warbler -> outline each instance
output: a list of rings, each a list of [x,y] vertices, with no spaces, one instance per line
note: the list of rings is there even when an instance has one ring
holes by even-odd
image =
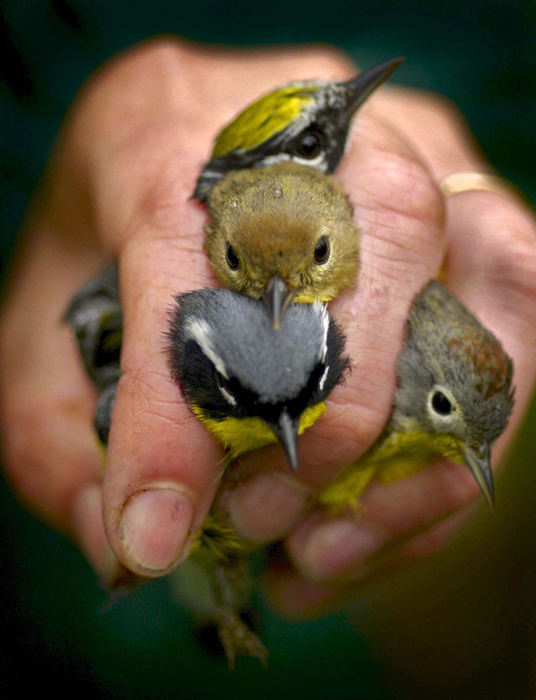
[[[227,463],[244,453],[280,439],[293,470],[298,468],[297,435],[314,423],[325,410],[324,400],[343,376],[349,365],[349,359],[343,356],[344,338],[324,305],[318,302],[311,305],[295,304],[286,313],[278,331],[274,331],[263,303],[224,289],[207,290],[180,295],[172,315],[168,334],[171,371],[192,411],[227,450]],[[247,606],[251,585],[249,567],[250,545],[239,538],[228,523],[226,514],[213,511],[203,525],[194,550],[185,565],[172,575],[177,589],[187,606],[214,622],[231,667],[236,654],[250,654],[265,662],[266,650],[239,613]]]
[[[384,82],[405,59],[393,58],[366,71],[347,81],[314,81],[294,82],[269,92],[252,103],[219,132],[216,138],[209,162],[204,166],[198,178],[192,197],[205,201],[214,184],[231,170],[258,167],[284,160],[305,163],[327,173],[334,171],[343,155],[352,118],[356,111],[372,92]]]
[[[325,410],[324,400],[342,377],[348,365],[348,360],[342,356],[344,343],[342,334],[323,304],[293,305],[285,314],[279,331],[274,332],[262,303],[224,289],[207,289],[178,296],[168,332],[171,370],[193,412],[228,451],[229,460],[278,439],[282,443],[292,470],[298,469],[297,435],[314,423]]]
[[[344,336],[321,302],[293,305],[284,316],[279,331],[274,331],[264,303],[225,289],[205,289],[179,295],[171,312],[166,346],[171,375],[177,382],[191,410],[226,449],[226,465],[241,454],[277,440],[284,446],[291,469],[298,469],[297,435],[316,421],[326,410],[325,399],[350,366],[344,354]],[[241,616],[242,610],[248,605],[251,580],[249,569],[250,545],[238,537],[224,513],[212,510],[197,535],[190,557],[173,576],[174,588],[181,591],[181,598],[193,612],[204,611],[205,615],[216,627],[231,667],[237,654],[250,654],[265,662],[266,649]],[[100,353],[97,345],[108,338],[100,324],[95,334],[95,317],[99,317],[103,287],[112,282],[106,289],[114,300],[119,301],[117,278],[108,269],[101,278],[91,282],[76,295],[65,316],[73,329],[89,375],[97,385],[98,372],[92,365],[95,357],[108,358],[108,376],[119,375],[119,355]],[[105,402],[108,410],[94,416],[99,435],[106,444],[117,382],[103,384],[106,402],[101,394],[96,411]],[[88,330],[93,334],[92,352],[87,351]]]
[[[493,505],[494,495],[493,480],[490,462],[490,447],[506,428],[513,405],[512,362],[494,335],[480,324],[478,320],[439,283],[429,282],[414,301],[406,327],[405,342],[398,361],[397,372],[398,378],[391,415],[382,435],[365,456],[347,470],[319,495],[318,502],[335,515],[356,504],[359,498],[372,479],[389,482],[411,474],[426,466],[435,457],[441,456],[467,464],[488,502]]]
[[[206,229],[205,247],[218,281],[224,286],[255,298],[264,297],[270,311],[274,329],[279,326],[283,314],[291,301],[307,302],[331,300],[356,280],[359,260],[359,236],[352,217],[352,208],[341,186],[329,176],[307,166],[288,161],[260,168],[233,171],[220,180],[209,195],[208,205],[211,220]]]
[[[342,356],[345,341],[342,334],[322,303],[293,306],[281,328],[281,334],[274,335],[263,303],[224,289],[206,289],[177,296],[168,333],[172,375],[179,383],[190,408],[228,451],[229,462],[241,454],[279,439],[287,454],[290,466],[296,471],[298,464],[296,443],[297,435],[315,422],[326,409],[323,401],[348,368],[349,360]],[[101,393],[97,406],[94,423],[101,441],[106,444],[110,426],[112,405],[120,370],[119,366],[122,332],[122,310],[119,298],[117,267],[111,265],[77,292],[63,317],[73,329],[83,363],[90,378]]]
[[[74,295],[64,315],[64,319],[73,329],[82,361],[89,376],[99,392],[99,396],[94,416],[94,426],[101,442],[106,445],[108,439],[113,403],[120,374],[119,360],[122,342],[123,316],[119,293],[118,271],[116,264],[110,264],[99,275],[92,279]]]

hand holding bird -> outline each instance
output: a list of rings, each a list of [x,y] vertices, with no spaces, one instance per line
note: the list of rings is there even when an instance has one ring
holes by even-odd
[[[233,118],[237,106],[298,76],[329,80],[356,75],[345,59],[328,50],[255,53],[241,64],[234,55],[184,43],[162,42],[137,48],[109,65],[84,92],[63,135],[39,203],[26,224],[28,240],[10,288],[1,331],[2,402],[8,473],[29,507],[79,542],[100,576],[113,580],[110,560],[156,576],[168,572],[187,556],[191,533],[203,523],[216,490],[222,451],[178,397],[161,350],[171,295],[215,284],[203,247],[206,209],[188,200],[208,145],[221,126],[213,117],[217,111],[223,123]],[[412,300],[425,283],[437,275],[448,246],[447,286],[501,341],[515,365],[516,405],[511,426],[496,448],[499,455],[523,414],[536,372],[532,353],[536,267],[533,216],[513,196],[471,191],[447,199],[448,223],[444,234],[444,205],[436,184],[455,170],[484,167],[446,111],[422,95],[381,88],[361,109],[352,129],[346,154],[335,174],[352,203],[360,231],[361,273],[358,291],[349,290],[331,304],[331,310],[348,335],[347,351],[357,369],[331,394],[329,411],[300,441],[300,482],[290,479],[279,447],[267,448],[254,457],[257,474],[228,495],[233,524],[248,538],[259,542],[287,536],[288,550],[299,572],[323,580],[357,569],[403,533],[408,548],[419,543],[423,527],[433,532],[435,523],[475,499],[478,489],[467,467],[437,466],[390,486],[371,486],[365,498],[368,519],[302,520],[309,493],[324,486],[373,444],[388,420],[396,374],[396,359]],[[101,459],[90,427],[95,394],[82,371],[68,332],[57,325],[67,299],[111,257],[119,258],[124,319],[122,369],[104,481],[101,486]],[[303,609],[305,581],[278,572],[270,587],[279,604],[289,612]],[[191,87],[202,84],[218,102],[212,109],[200,108],[207,100]],[[101,516],[102,501],[112,552],[108,547]],[[244,457],[239,467],[246,473],[251,463]],[[127,112],[135,116],[127,124],[119,117]]]

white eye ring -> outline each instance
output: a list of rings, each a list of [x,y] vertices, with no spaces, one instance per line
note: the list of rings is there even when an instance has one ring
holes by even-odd
[[[457,409],[456,403],[450,392],[443,387],[439,386],[436,386],[429,392],[427,405],[429,413],[435,420],[446,421],[450,419],[453,414]]]

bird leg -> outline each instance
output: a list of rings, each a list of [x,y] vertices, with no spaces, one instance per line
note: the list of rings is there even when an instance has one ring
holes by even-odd
[[[250,581],[249,562],[247,556],[234,556],[214,566],[212,582],[216,604],[215,618],[218,634],[231,669],[235,668],[235,660],[237,655],[247,655],[258,659],[266,668],[268,652],[266,648],[247,623],[241,618],[239,610],[243,605],[244,598],[249,596],[244,583]]]

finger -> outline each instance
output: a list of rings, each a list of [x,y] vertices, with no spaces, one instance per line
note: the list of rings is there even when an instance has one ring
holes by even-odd
[[[515,412],[509,428],[499,446],[507,442],[532,392],[534,371],[534,354],[526,351],[534,338],[535,255],[536,231],[534,215],[521,200],[505,188],[504,193],[471,191],[450,196],[446,199],[448,252],[447,282],[452,291],[501,339],[514,361],[514,383],[518,386]],[[452,104],[440,97],[412,90],[392,88],[381,92],[374,106],[384,114],[392,114],[395,106],[397,124],[428,164],[437,182],[455,172],[471,170],[489,172],[490,166],[472,137],[462,116]],[[420,128],[423,123],[428,125],[427,129]]]
[[[120,258],[121,293],[124,308],[123,373],[116,398],[109,447],[104,496],[104,508],[108,534],[115,551],[128,566],[140,574],[157,576],[173,568],[184,556],[210,505],[221,469],[222,452],[188,410],[177,388],[171,381],[162,344],[173,294],[214,284],[203,249],[204,209],[189,200],[213,116],[205,110],[198,120],[180,121],[186,103],[190,107],[194,94],[186,94],[195,81],[177,81],[177,70],[185,56],[182,50],[168,45],[149,49],[120,64],[106,85],[108,97],[113,85],[119,85],[134,105],[136,117],[117,130],[114,113],[101,112],[106,95],[92,101],[74,127],[80,149],[87,143],[100,143],[88,158],[93,169],[90,174],[97,201],[96,217],[101,234]],[[275,62],[276,72],[265,54],[247,65],[248,81],[252,82],[252,66],[259,65],[257,89],[293,69],[313,65],[311,59],[289,51],[287,66],[282,55]],[[187,68],[202,75],[215,66],[212,52],[190,51]],[[223,59],[229,69],[235,60],[245,70],[239,55],[231,52]],[[100,125],[96,138],[88,138],[95,122]],[[154,81],[156,67],[162,80]]]
[[[449,198],[447,202],[449,217],[447,232],[449,243],[447,274],[447,284],[453,293],[497,336],[512,359],[514,368],[513,384],[516,389],[514,410],[508,428],[498,442],[494,454],[500,453],[518,427],[533,391],[536,372],[536,357],[532,350],[536,341],[536,222],[532,213],[516,198],[507,192],[503,193],[475,192],[461,193]]]
[[[323,582],[304,579],[290,563],[270,560],[269,565],[264,574],[263,581],[269,603],[283,615],[291,619],[305,619],[332,611],[359,596],[366,596],[368,591],[382,580],[392,577],[399,570],[438,550],[465,522],[467,515],[466,511],[458,511],[421,534],[392,544],[385,552],[381,552],[365,566],[339,579]]]
[[[40,209],[27,224],[29,239],[19,254],[18,266],[12,277],[2,323],[1,382],[4,462],[10,484],[22,501],[34,512],[60,531],[76,540],[88,554],[91,563],[103,581],[109,582],[115,562],[105,537],[100,506],[90,508],[84,494],[100,492],[102,458],[91,426],[95,394],[83,371],[71,331],[61,321],[67,300],[86,278],[91,276],[102,263],[97,252],[88,248],[82,256],[57,230],[58,217]]]
[[[99,463],[90,426],[94,394],[82,373],[68,332],[52,341],[49,333],[73,292],[101,266],[90,222],[97,227],[104,248],[117,255],[130,230],[132,208],[144,193],[160,232],[169,230],[167,213],[174,208],[174,184],[164,170],[161,181],[153,179],[154,190],[142,192],[143,186],[168,158],[190,154],[190,192],[199,166],[208,155],[210,139],[221,126],[207,105],[218,95],[221,116],[233,116],[239,99],[256,98],[259,89],[266,89],[297,75],[332,78],[350,65],[338,52],[324,48],[306,51],[272,51],[250,55],[246,62],[241,51],[213,51],[183,42],[159,40],[138,47],[103,68],[83,89],[76,108],[71,113],[48,172],[53,186],[45,191],[51,199],[49,231],[42,230],[42,247],[38,247],[39,232],[32,231],[32,254],[25,255],[19,289],[15,284],[3,328],[2,342],[9,351],[3,354],[3,414],[9,436],[5,443],[12,480],[24,500],[60,529],[77,532],[92,561],[101,560],[104,540],[99,513],[100,492],[92,480],[98,472]],[[146,147],[130,165],[130,182],[118,164],[140,137]],[[43,306],[43,280],[53,280],[54,301],[49,310]],[[173,154],[171,145],[177,132],[189,134],[188,141]],[[63,247],[60,255],[50,241],[55,234]],[[148,145],[159,145],[152,159]],[[163,193],[158,184],[163,181],[170,186]],[[137,187],[130,187],[138,173]],[[27,324],[17,325],[22,315]],[[138,318],[134,302],[132,317]]]
[[[348,154],[338,172],[354,208],[354,217],[360,232],[361,248],[361,265],[356,289],[346,293],[329,305],[347,336],[347,351],[352,361],[352,371],[328,398],[328,413],[301,437],[299,445],[300,457],[299,478],[317,488],[331,480],[340,469],[355,460],[376,439],[388,416],[395,383],[396,360],[402,341],[405,323],[413,297],[429,279],[437,275],[444,250],[442,202],[429,174],[402,139],[382,123],[363,115],[358,119]],[[262,476],[266,507],[253,509],[244,486],[239,497],[230,499],[231,518],[243,535],[256,541],[280,532],[281,517],[270,493],[281,486],[271,472]],[[239,469],[246,475],[267,467],[288,471],[280,447],[274,446],[240,461]],[[286,511],[285,519],[294,523],[307,505],[307,493],[289,477],[284,482],[294,492],[286,498],[293,501],[293,512]],[[252,477],[251,488],[256,492],[252,500],[262,501],[259,484]]]
[[[514,361],[514,382],[520,388],[515,411],[508,428],[494,450],[494,457],[498,457],[518,424],[534,385],[535,361],[533,353],[526,350],[534,345],[535,246],[534,225],[531,215],[515,198],[490,193],[468,192],[449,199],[447,234],[449,242],[447,282],[452,291],[498,336]],[[322,579],[361,569],[400,534],[393,526],[393,517],[404,526],[404,536],[411,542],[411,526],[417,536],[422,525],[445,517],[451,509],[461,508],[477,495],[477,489],[467,469],[450,464],[448,483],[444,484],[439,480],[425,484],[434,472],[430,469],[402,482],[385,487],[375,485],[364,495],[364,512],[358,512],[354,521],[331,523],[321,518],[313,523],[305,521],[289,541],[289,550],[299,570],[307,575]],[[387,493],[383,509],[374,508],[374,497],[383,490]],[[463,167],[472,156],[467,154]],[[439,492],[447,497],[438,499]],[[414,491],[415,497],[411,497],[410,489]]]
[[[136,573],[157,576],[173,568],[187,552],[186,544],[201,525],[210,506],[222,467],[223,452],[188,408],[177,385],[172,382],[165,347],[165,335],[174,294],[210,285],[213,279],[202,251],[202,213],[195,204],[185,204],[188,192],[178,193],[175,224],[167,235],[142,221],[123,249],[120,267],[121,293],[124,315],[124,330],[121,362],[122,374],[117,393],[109,441],[104,504],[107,530],[112,546],[124,563]]]
[[[411,477],[387,485],[375,482],[367,490],[357,511],[341,518],[329,518],[320,510],[315,511],[302,521],[287,539],[287,549],[290,557],[299,572],[308,579],[321,582],[362,575],[380,555],[387,553],[401,542],[407,542],[436,526],[441,521],[474,501],[478,488],[466,467],[446,461],[441,461]]]

